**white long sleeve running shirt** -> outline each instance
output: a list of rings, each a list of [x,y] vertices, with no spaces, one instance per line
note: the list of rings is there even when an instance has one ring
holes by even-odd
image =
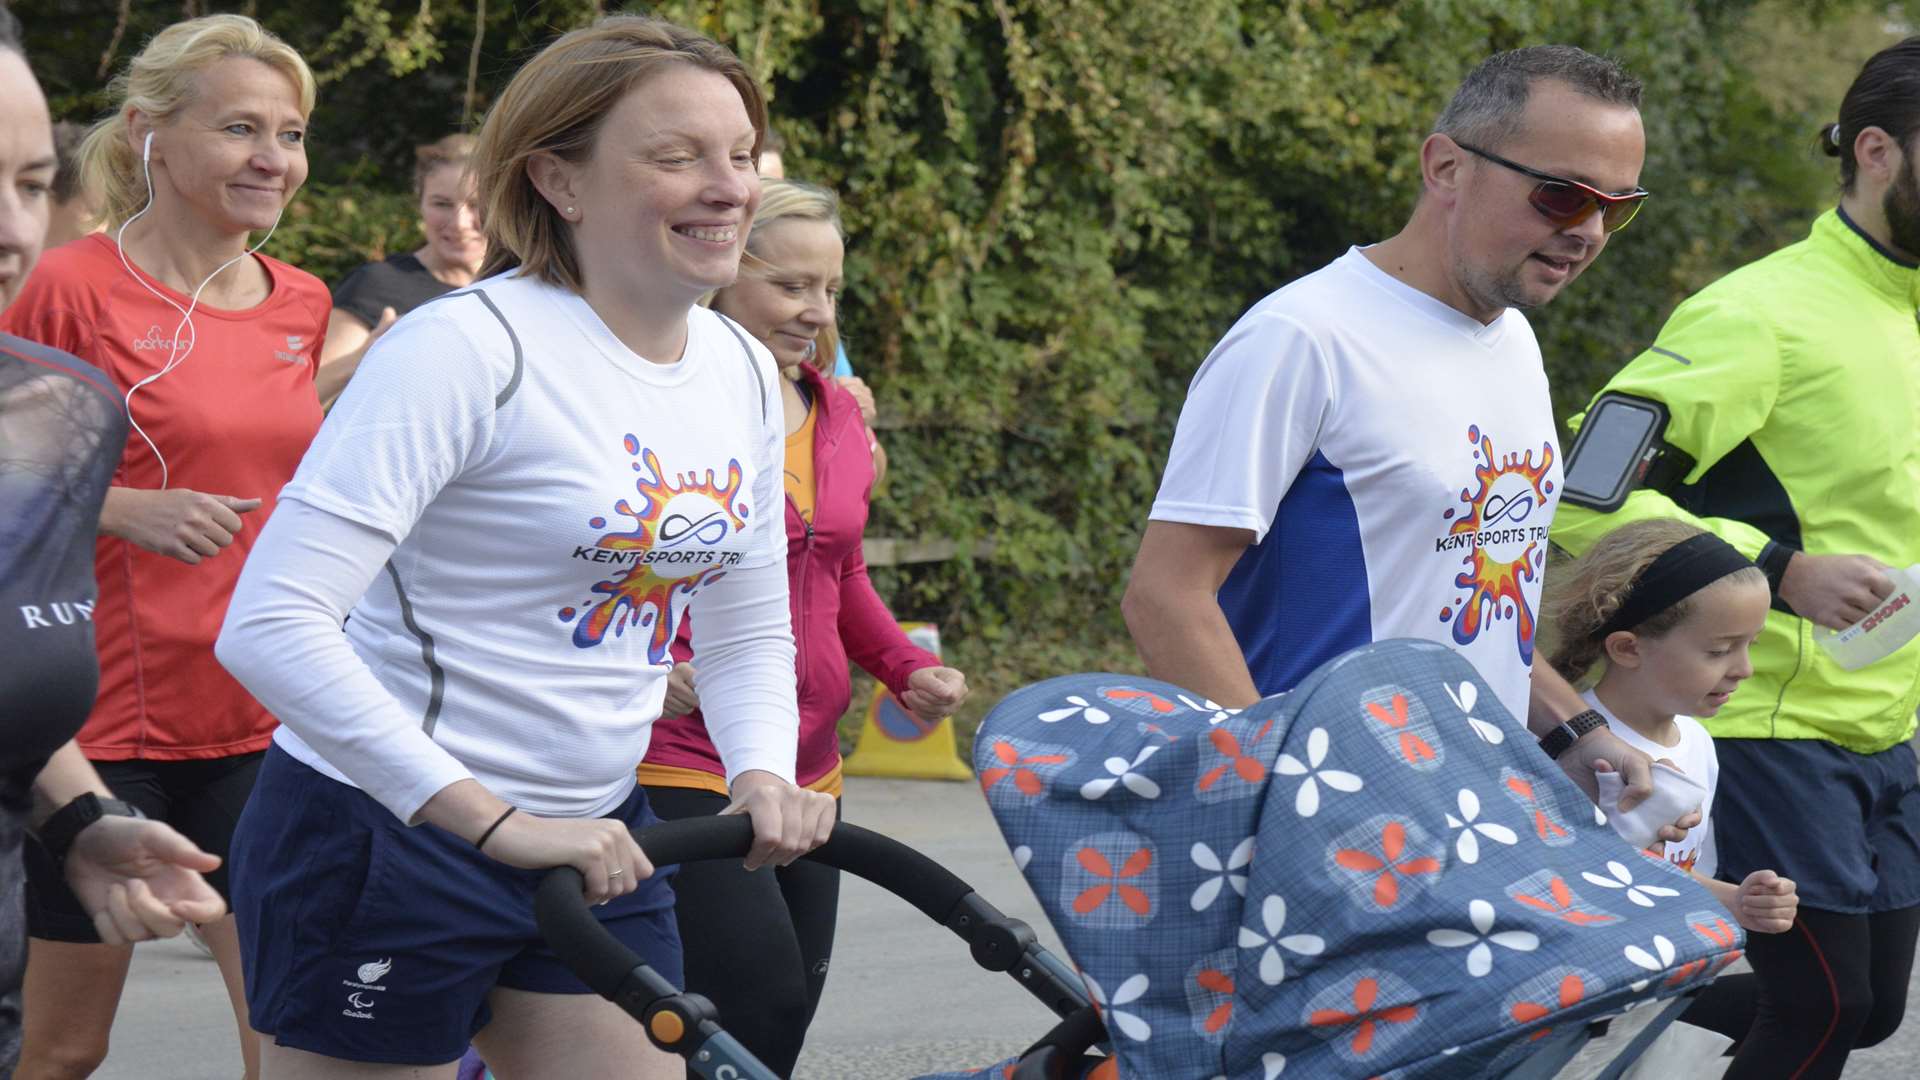
[[[362,789],[406,822],[438,791],[469,776],[517,807],[546,816],[595,817],[625,800],[664,698],[673,634],[693,610],[704,710],[730,778],[755,768],[792,780],[798,724],[783,522],[782,433],[776,369],[766,349],[716,313],[694,308],[683,358],[656,365],[626,350],[577,294],[512,274],[487,279],[408,314],[374,345],[321,431],[249,557],[216,647],[221,662],[283,722],[275,742],[309,766]]]

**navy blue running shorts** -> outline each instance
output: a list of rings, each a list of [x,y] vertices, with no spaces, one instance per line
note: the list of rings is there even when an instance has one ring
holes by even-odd
[[[472,844],[433,825],[406,826],[364,792],[326,777],[275,746],[270,749],[233,841],[232,897],[242,951],[251,1025],[282,1045],[338,1059],[377,1063],[431,1065],[456,1061],[491,1018],[487,995],[496,986],[541,993],[574,994],[591,992],[542,942],[533,917],[533,897],[545,872],[512,868],[475,850]],[[655,873],[634,892],[593,911],[609,930],[676,986],[684,986],[669,867]],[[658,821],[639,789],[610,816],[637,827]]]
[[[1858,754],[1823,740],[1715,738],[1721,773],[1713,806],[1719,877],[1736,883],[1755,870],[1770,869],[1795,881],[1800,902],[1807,907],[1843,914],[1881,913],[1920,905],[1920,772],[1913,747],[1905,742],[1874,754]]]

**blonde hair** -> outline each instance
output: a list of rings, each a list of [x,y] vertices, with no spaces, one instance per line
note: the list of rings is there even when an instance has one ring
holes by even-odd
[[[256,60],[287,77],[296,87],[302,117],[311,115],[316,95],[315,78],[299,53],[250,17],[221,13],[177,23],[156,34],[108,88],[115,110],[91,128],[79,150],[81,188],[100,195],[99,225],[116,226],[131,218],[148,200],[141,158],[129,140],[127,113],[134,109],[146,114],[155,125],[165,124],[193,100],[200,74],[219,61],[236,57]]]
[[[760,203],[753,219],[741,265],[741,274],[765,277],[780,270],[765,261],[759,250],[769,228],[784,221],[810,221],[829,224],[844,243],[846,235],[842,221],[838,196],[829,188],[787,179],[762,180]],[[832,370],[839,343],[836,312],[836,321],[820,331],[811,363],[825,372]],[[703,305],[710,307],[727,291],[724,287],[702,299]]]
[[[457,133],[444,136],[432,143],[415,147],[415,167],[413,175],[416,197],[424,195],[426,181],[433,172],[445,166],[455,166],[464,170],[469,166],[478,142],[477,136],[464,133]]]
[[[1623,604],[1637,579],[1659,556],[1680,543],[1705,531],[1679,519],[1651,518],[1625,524],[1604,535],[1583,557],[1548,569],[1543,606],[1543,624],[1551,638],[1546,651],[1548,663],[1569,682],[1577,685],[1605,659],[1605,645],[1595,635]],[[1691,612],[1697,592],[1628,629],[1640,637],[1661,637],[1681,624]],[[1757,567],[1746,567],[1707,587],[1711,588],[1732,581],[1749,581],[1766,586],[1765,574]]]
[[[539,192],[527,171],[531,159],[544,151],[576,164],[590,159],[603,122],[630,90],[669,64],[682,63],[722,75],[739,91],[755,133],[755,156],[766,131],[765,99],[751,73],[732,51],[702,35],[653,16],[614,15],[564,35],[542,50],[519,70],[486,116],[473,157],[489,254],[480,274],[483,278],[516,267],[542,280],[578,292],[583,290],[582,274],[570,226]]]

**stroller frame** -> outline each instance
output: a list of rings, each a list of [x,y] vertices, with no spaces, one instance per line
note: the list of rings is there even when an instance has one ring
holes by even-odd
[[[1029,924],[1001,913],[961,879],[919,851],[867,829],[841,821],[827,843],[807,856],[867,880],[898,896],[966,942],[971,956],[985,970],[1006,972],[1062,1020],[1021,1055],[1011,1080],[1063,1080],[1102,1060],[1087,1056],[1108,1034],[1077,973],[1041,945]],[[699,994],[679,990],[610,933],[592,916],[578,871],[566,866],[548,873],[536,897],[536,917],[543,935],[563,961],[597,992],[639,1021],[654,1045],[684,1058],[696,1075],[714,1080],[779,1080],[724,1028],[713,1004]],[[634,832],[635,839],[655,865],[745,856],[753,841],[751,821],[743,815],[666,821]],[[1603,1019],[1556,1034],[1501,1080],[1551,1080],[1590,1039],[1603,1035],[1610,1021]],[[1693,999],[1691,993],[1660,1004],[1655,1020],[1644,1026],[1596,1080],[1618,1080]]]
[[[604,928],[584,900],[582,875],[569,866],[548,873],[536,895],[535,914],[542,934],[564,962],[592,989],[640,1021],[654,1045],[684,1057],[697,1075],[718,1080],[779,1080],[721,1026],[715,1007],[702,996],[677,989]],[[1030,925],[1002,913],[954,874],[920,852],[872,831],[842,822],[836,825],[829,840],[806,857],[865,879],[898,896],[966,942],[973,959],[987,971],[1006,972],[1057,1015],[1082,1023],[1094,1012],[1078,974],[1040,944]],[[656,866],[709,859],[744,858],[753,842],[752,823],[744,814],[667,821],[634,831],[635,840]],[[1027,1053],[1037,1064],[1062,1058],[1043,1041]]]

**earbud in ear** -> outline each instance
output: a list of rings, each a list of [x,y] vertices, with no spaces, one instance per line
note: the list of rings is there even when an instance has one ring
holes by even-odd
[[[142,160],[143,165],[147,164],[150,159],[151,147],[154,133],[150,131],[146,134],[143,145]]]

